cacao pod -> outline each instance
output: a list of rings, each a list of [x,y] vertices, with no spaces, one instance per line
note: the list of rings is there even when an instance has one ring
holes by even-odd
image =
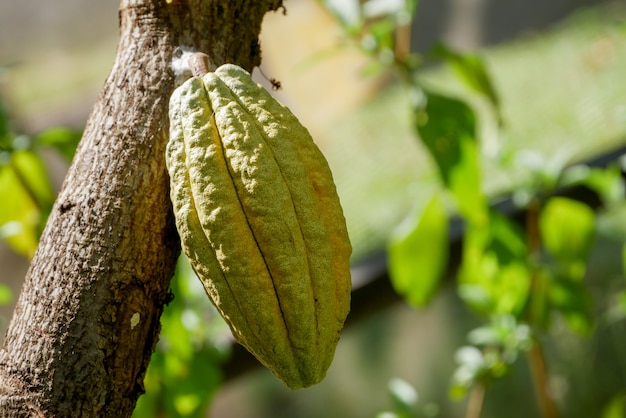
[[[351,283],[349,265],[351,249],[342,210],[329,166],[307,131],[289,109],[278,102],[244,70],[236,65],[227,64],[203,76],[190,78],[173,92],[170,102],[170,139],[167,146],[166,159],[171,185],[171,199],[183,249],[210,298],[230,327],[235,338],[291,389],[310,386],[321,381],[332,361],[341,330],[349,310]]]

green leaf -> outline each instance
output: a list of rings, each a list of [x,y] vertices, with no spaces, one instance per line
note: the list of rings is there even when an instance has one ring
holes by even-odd
[[[418,394],[414,387],[411,384],[404,380],[399,378],[392,378],[388,384],[388,390],[394,405],[394,410],[400,416],[409,417],[415,415],[415,410],[418,400]]]
[[[471,108],[463,101],[424,90],[425,102],[417,106],[415,110],[415,117],[416,129],[420,138],[437,164],[439,173],[444,184],[455,198],[460,213],[471,222],[479,224],[483,222],[487,205],[486,200],[482,192],[479,148],[476,136],[476,124],[475,115]]]
[[[527,248],[523,231],[504,216],[491,211],[488,223],[483,226],[475,226],[469,225],[464,238],[463,259],[459,276],[459,296],[472,308],[487,315],[504,314],[511,314],[516,316],[520,313],[528,298],[530,289],[530,273],[527,261]]]
[[[448,220],[445,208],[443,203],[438,195],[433,195],[430,200],[421,210],[416,212],[394,230],[391,236],[389,246],[389,268],[391,281],[396,291],[406,298],[408,302],[416,306],[423,306],[429,302],[436,290],[445,271],[448,255]]]
[[[12,165],[0,165],[0,172],[0,216],[0,238],[4,240],[18,253],[30,258],[34,255],[38,242],[38,226],[41,218],[41,214],[31,196],[25,189],[23,184],[18,177],[15,172]]]
[[[74,154],[82,135],[81,132],[61,127],[57,127],[53,128],[50,128],[37,135],[35,139],[40,145],[51,146],[61,153],[61,154],[68,162],[72,161]]]
[[[9,304],[13,299],[13,293],[10,287],[7,286],[3,284],[0,284],[0,306]]]
[[[226,327],[222,319],[216,315],[214,307],[206,318],[201,305],[206,307],[210,305],[204,291],[198,291],[195,285],[199,283],[185,257],[181,257],[177,266],[176,274],[172,281],[171,291],[175,294],[174,300],[166,306],[161,319],[161,338],[152,357],[145,379],[146,394],[141,397],[133,414],[133,418],[145,418],[159,416],[165,416],[173,418],[197,418],[206,417],[210,402],[222,379],[220,366],[226,356],[215,342],[216,337],[214,323],[218,322]],[[201,321],[189,319],[190,315],[201,317]]]
[[[27,150],[15,151],[12,154],[11,165],[16,175],[22,184],[23,189],[28,192],[33,200],[44,215],[45,218],[50,211],[55,198],[55,194],[50,183],[48,175],[44,165],[40,157],[34,152]]]
[[[557,263],[560,275],[565,275],[574,281],[582,280],[585,273],[587,259],[593,242],[595,217],[594,211],[585,204],[563,197],[552,197],[541,210],[539,221],[540,232],[544,246]]]
[[[602,414],[602,418],[626,418],[626,393],[620,393],[613,396],[608,403],[604,409]]]
[[[460,53],[451,49],[451,48],[442,42],[435,46],[431,52],[436,57],[441,58],[447,61],[458,76],[468,87],[487,98],[499,116],[500,108],[500,102],[499,97],[489,75],[483,60],[479,55],[471,53]]]
[[[358,34],[361,30],[363,23],[360,4],[358,0],[319,0],[329,12],[337,19],[343,30],[350,34]]]
[[[452,381],[449,394],[451,398],[457,400],[462,398],[472,386],[484,376],[488,368],[482,351],[474,346],[461,346],[455,353],[455,361],[458,365],[452,376]]]

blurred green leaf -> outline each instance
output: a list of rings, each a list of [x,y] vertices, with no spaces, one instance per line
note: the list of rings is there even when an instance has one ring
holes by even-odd
[[[572,280],[582,280],[585,273],[587,259],[593,242],[595,217],[594,211],[585,204],[563,197],[552,197],[545,205],[540,213],[539,224],[542,241],[547,251],[558,263],[559,275],[566,275]]]
[[[11,288],[6,285],[2,284],[0,284],[0,306],[5,305],[9,303],[13,300],[13,293],[11,289]]]
[[[392,16],[396,19],[398,24],[406,24],[411,18],[414,12],[418,2],[417,0],[398,0],[394,1],[384,0],[368,0],[363,2],[362,1],[363,15],[369,19],[379,19],[386,16]]]
[[[479,55],[472,53],[460,53],[452,49],[444,43],[438,43],[431,52],[432,55],[448,62],[459,77],[469,88],[482,95],[491,103],[499,118],[500,116],[500,100],[483,60]]]
[[[421,210],[414,213],[395,229],[391,236],[389,246],[389,268],[391,280],[395,290],[412,304],[416,306],[422,306],[428,303],[435,292],[446,269],[448,254],[448,220],[445,207],[439,196],[435,194]]]
[[[602,414],[602,418],[626,418],[626,393],[621,393],[613,396],[605,407]]]
[[[23,187],[29,194],[46,218],[50,210],[54,201],[55,195],[49,180],[48,174],[40,157],[32,151],[26,150],[21,151],[15,151],[12,153],[11,164]]]
[[[606,316],[608,324],[612,324],[623,321],[626,317],[626,290],[621,290],[612,295],[611,300],[606,310]]]
[[[394,412],[388,411],[384,411],[379,413],[376,415],[376,418],[404,418]]]
[[[0,166],[0,201],[3,202],[0,206],[0,237],[4,240],[18,253],[30,258],[34,255],[38,242],[38,226],[41,218],[41,214],[32,198],[30,193],[24,189],[24,185],[16,173],[12,165],[6,164]]]
[[[435,161],[444,184],[454,196],[460,213],[471,222],[478,224],[483,223],[486,211],[486,200],[482,192],[479,150],[476,134],[476,124],[475,115],[471,108],[463,101],[424,90],[424,102],[415,107],[415,125],[419,136]]]
[[[78,131],[62,127],[53,127],[55,128],[50,128],[38,134],[35,138],[38,144],[55,148],[68,162],[72,161],[74,154],[82,135],[82,133]]]
[[[405,380],[398,378],[392,378],[388,384],[388,390],[394,405],[394,410],[399,417],[404,417],[409,418],[415,416],[416,406],[419,398],[417,392],[413,386]]]
[[[476,347],[472,346],[461,346],[455,353],[455,360],[457,367],[452,376],[452,381],[449,394],[452,399],[461,399],[474,384],[479,381],[485,374],[488,368],[485,358],[482,351]]]
[[[360,3],[358,0],[319,0],[329,12],[335,16],[345,32],[349,34],[356,34],[360,32],[363,24],[363,20]]]
[[[169,418],[198,418],[205,417],[212,398],[222,380],[220,367],[226,356],[225,350],[217,342],[218,336],[227,327],[209,302],[197,278],[193,273],[185,257],[181,257],[177,266],[176,274],[172,281],[172,291],[175,295],[174,299],[165,309],[161,319],[161,338],[153,355],[145,379],[146,393],[139,400],[133,414],[133,418],[145,418],[159,416],[165,416]]]
[[[476,310],[488,315],[501,314],[511,314],[515,316],[520,313],[528,298],[530,287],[530,273],[527,261],[527,249],[524,233],[520,228],[505,217],[495,212],[491,212],[486,226],[468,226],[464,239],[463,260],[459,276],[459,295],[467,304]]]
[[[472,344],[478,346],[485,346],[498,347],[502,348],[503,352],[516,352],[522,350],[529,350],[532,344],[532,333],[530,328],[527,324],[518,322],[514,316],[508,315],[497,315],[491,318],[489,324],[471,330],[468,334],[468,341]],[[512,357],[510,363],[515,360]]]

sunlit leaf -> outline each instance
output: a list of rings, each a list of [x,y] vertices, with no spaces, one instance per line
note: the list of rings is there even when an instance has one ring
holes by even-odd
[[[613,396],[608,403],[604,409],[602,414],[602,418],[626,418],[626,393],[620,393]]]
[[[593,241],[595,216],[594,211],[585,204],[563,197],[553,197],[546,204],[540,214],[539,224],[542,240],[546,249],[559,265],[560,274],[566,274],[572,280],[581,280],[584,276],[588,255]]]
[[[0,235],[4,241],[8,243],[16,252],[30,258],[34,255],[38,242],[38,227],[40,220],[40,212],[37,207],[31,196],[25,189],[23,184],[15,172],[12,165],[7,164],[0,167],[0,211]]]
[[[485,313],[496,312],[495,308],[496,302],[489,291],[484,286],[477,284],[467,284],[459,283],[457,287],[457,292],[459,296],[467,305],[480,312]]]
[[[412,416],[419,398],[417,392],[413,386],[405,380],[398,378],[392,378],[388,384],[388,390],[396,410],[401,416]]]
[[[476,124],[475,115],[471,108],[463,101],[424,90],[425,103],[419,104],[415,110],[415,117],[416,129],[420,138],[437,164],[438,170],[443,182],[456,199],[459,212],[473,223],[481,223],[485,215],[486,205],[485,197],[482,192],[479,148],[476,136]]]
[[[467,304],[476,310],[488,315],[499,314],[518,315],[526,303],[530,289],[530,273],[527,261],[527,249],[523,233],[517,225],[498,213],[491,212],[488,224],[480,227],[470,225],[466,230],[464,240],[463,259],[459,276],[459,295]]]
[[[55,195],[49,180],[48,174],[40,157],[32,151],[25,150],[23,151],[13,151],[12,156],[11,165],[16,175],[19,179],[23,187],[30,195],[41,211],[46,215],[51,208],[54,201]]]
[[[438,195],[433,195],[429,202],[419,211],[417,211],[398,227],[392,234],[389,245],[389,268],[391,280],[395,290],[414,306],[422,306],[429,302],[437,288],[446,268],[448,253],[448,220],[445,208],[443,203]]]

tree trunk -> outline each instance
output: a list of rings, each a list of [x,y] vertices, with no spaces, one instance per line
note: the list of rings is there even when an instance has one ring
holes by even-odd
[[[169,199],[168,178],[164,162],[164,150],[168,135],[168,99],[175,85],[170,66],[175,48],[185,46],[207,53],[215,64],[234,62],[249,70],[260,62],[258,36],[264,14],[281,6],[281,0],[172,0],[121,0],[120,13],[121,38],[115,63],[91,115],[75,157],[54,207],[29,270],[0,354],[0,417],[44,416],[49,417],[130,417],[138,398],[143,392],[143,377],[158,336],[160,315],[169,297],[168,288],[180,249]]]

